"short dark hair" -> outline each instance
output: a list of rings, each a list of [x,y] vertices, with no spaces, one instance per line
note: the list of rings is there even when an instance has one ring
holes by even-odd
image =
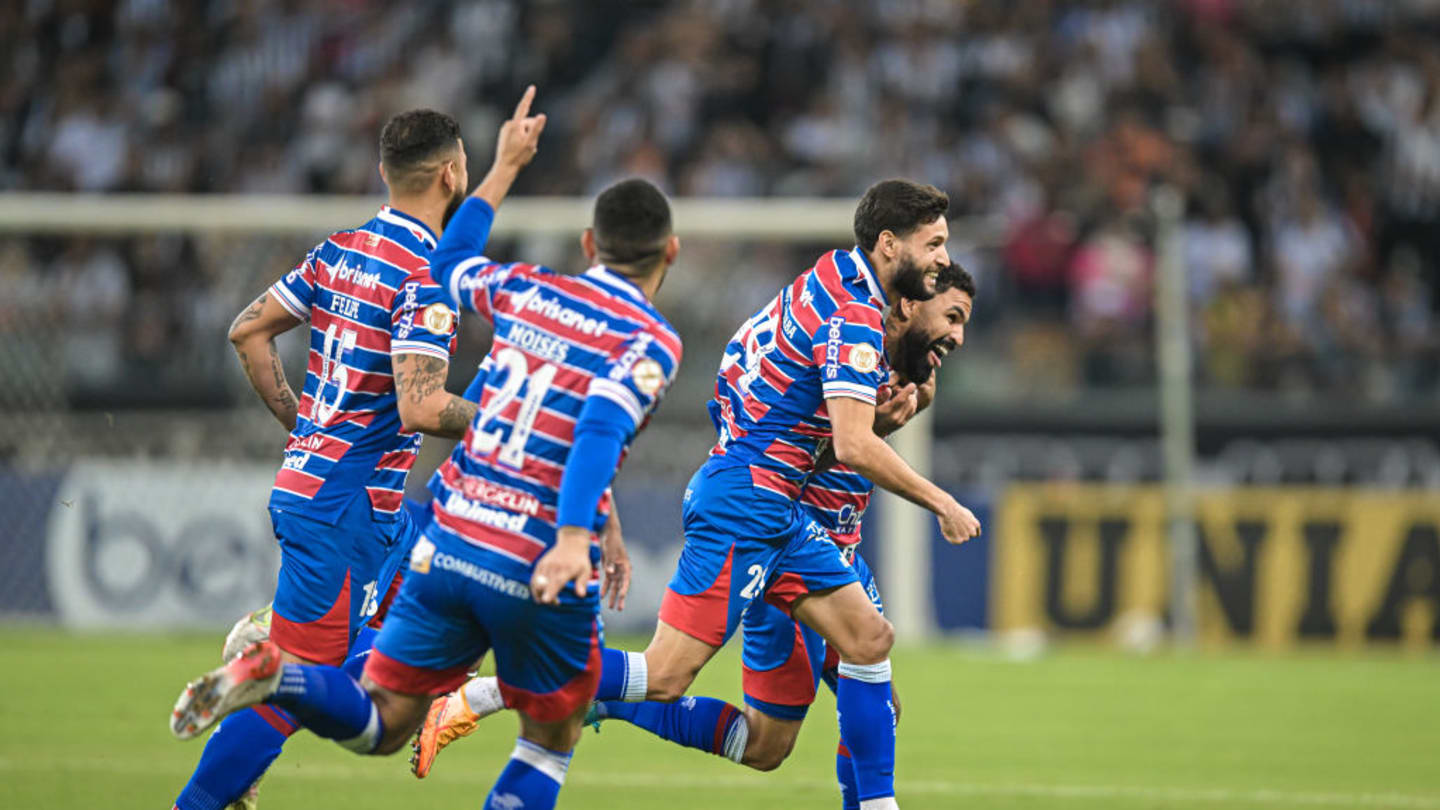
[[[973,300],[977,294],[976,284],[971,274],[962,266],[952,258],[949,264],[939,270],[934,280],[935,293],[942,293],[952,288],[962,290]]]
[[[420,193],[430,184],[438,158],[458,148],[457,142],[460,137],[460,127],[454,118],[446,114],[427,109],[417,109],[401,113],[391,118],[383,128],[380,139],[380,153],[389,184],[401,193]]]
[[[949,196],[934,186],[901,179],[892,179],[876,183],[867,190],[856,209],[854,217],[854,232],[858,245],[865,251],[873,250],[880,234],[886,230],[903,237],[913,232],[916,228],[934,221],[948,212]]]
[[[597,250],[604,261],[634,268],[638,272],[647,272],[659,258],[672,231],[671,210],[665,195],[653,184],[641,178],[630,178],[616,183],[602,191],[595,201],[592,223]]]

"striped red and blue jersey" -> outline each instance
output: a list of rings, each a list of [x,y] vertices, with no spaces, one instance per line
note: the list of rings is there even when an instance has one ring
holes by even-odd
[[[409,353],[428,355],[448,361],[455,342],[456,318],[442,290],[429,276],[429,256],[436,246],[436,236],[420,221],[385,205],[374,218],[354,230],[336,232],[309,252],[302,262],[270,288],[270,293],[293,315],[309,322],[309,355],[296,426],[286,445],[284,462],[274,481],[270,507],[293,512],[333,525],[354,497],[368,496],[376,520],[398,519],[406,478],[417,457],[422,436],[402,430],[391,368],[392,354]]]
[[[812,518],[824,529],[835,544],[843,548],[859,543],[861,522],[870,502],[874,486],[869,479],[850,468],[838,463],[824,471],[812,474],[806,481],[801,491],[799,501],[806,514]]]
[[[437,275],[457,307],[472,310],[494,324],[493,344],[469,390],[478,391],[480,408],[466,435],[430,481],[434,518],[431,531],[455,537],[481,551],[489,568],[526,580],[535,561],[555,542],[559,490],[571,448],[575,424],[587,397],[600,396],[620,406],[634,422],[625,451],[659,404],[681,363],[682,343],[679,335],[630,280],[600,265],[578,276],[564,275],[538,265],[519,263],[502,264],[474,256]],[[600,501],[591,529],[599,532],[611,509],[609,494]],[[592,559],[599,561],[598,542],[592,546]]]
[[[883,340],[883,313],[889,302],[863,252],[857,249],[829,251],[740,327],[727,346],[718,372],[715,396],[708,406],[719,436],[709,463],[748,464],[754,485],[795,500],[832,432],[825,399],[845,396],[874,404],[877,390],[889,376]]]

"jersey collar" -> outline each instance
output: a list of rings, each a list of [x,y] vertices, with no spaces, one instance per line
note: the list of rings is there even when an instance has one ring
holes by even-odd
[[[418,219],[388,205],[383,205],[376,218],[391,224],[406,228],[410,231],[428,248],[432,250],[436,249],[438,241],[432,230],[424,223]]]
[[[585,271],[585,276],[602,284],[635,300],[639,303],[648,305],[648,300],[642,291],[629,279],[603,265],[595,265]]]
[[[888,298],[879,283],[874,270],[864,252],[857,246],[850,251],[850,256],[859,270],[862,277],[865,281],[872,295],[885,307],[889,305]]]

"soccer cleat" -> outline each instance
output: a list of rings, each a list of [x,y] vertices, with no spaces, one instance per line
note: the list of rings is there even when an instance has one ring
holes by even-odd
[[[222,652],[222,661],[228,661],[252,643],[268,639],[271,627],[272,605],[267,605],[262,608],[251,612],[237,620],[227,635]]]
[[[439,752],[450,743],[473,733],[482,717],[471,710],[466,701],[462,689],[435,699],[428,710],[425,721],[412,742],[411,771],[417,778],[422,779],[427,776]]]
[[[254,642],[225,664],[189,683],[177,700],[170,719],[171,732],[181,740],[191,739],[234,710],[258,703],[274,693],[281,679],[282,663],[280,650],[272,641]]]
[[[599,711],[599,703],[593,700],[589,705],[587,712],[583,720],[582,725],[587,725],[593,728],[596,733],[600,733],[602,717]]]

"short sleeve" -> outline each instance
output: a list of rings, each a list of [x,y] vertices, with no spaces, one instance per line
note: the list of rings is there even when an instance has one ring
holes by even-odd
[[[634,421],[634,429],[638,430],[659,403],[672,382],[679,365],[678,341],[671,336],[659,335],[652,331],[643,331],[637,333],[615,353],[602,371],[592,379],[586,396],[600,396],[620,406]]]
[[[448,361],[454,346],[458,319],[440,287],[424,272],[412,275],[403,283],[392,304],[391,333],[391,354],[409,353],[428,355]]]
[[[278,302],[289,312],[297,318],[308,321],[315,294],[316,267],[320,245],[311,250],[301,262],[284,276],[273,284],[270,291]]]
[[[887,380],[884,365],[883,324],[880,312],[874,306],[853,302],[842,307],[823,323],[812,337],[814,361],[821,371],[822,390],[825,398],[851,398],[874,404],[877,390]]]

